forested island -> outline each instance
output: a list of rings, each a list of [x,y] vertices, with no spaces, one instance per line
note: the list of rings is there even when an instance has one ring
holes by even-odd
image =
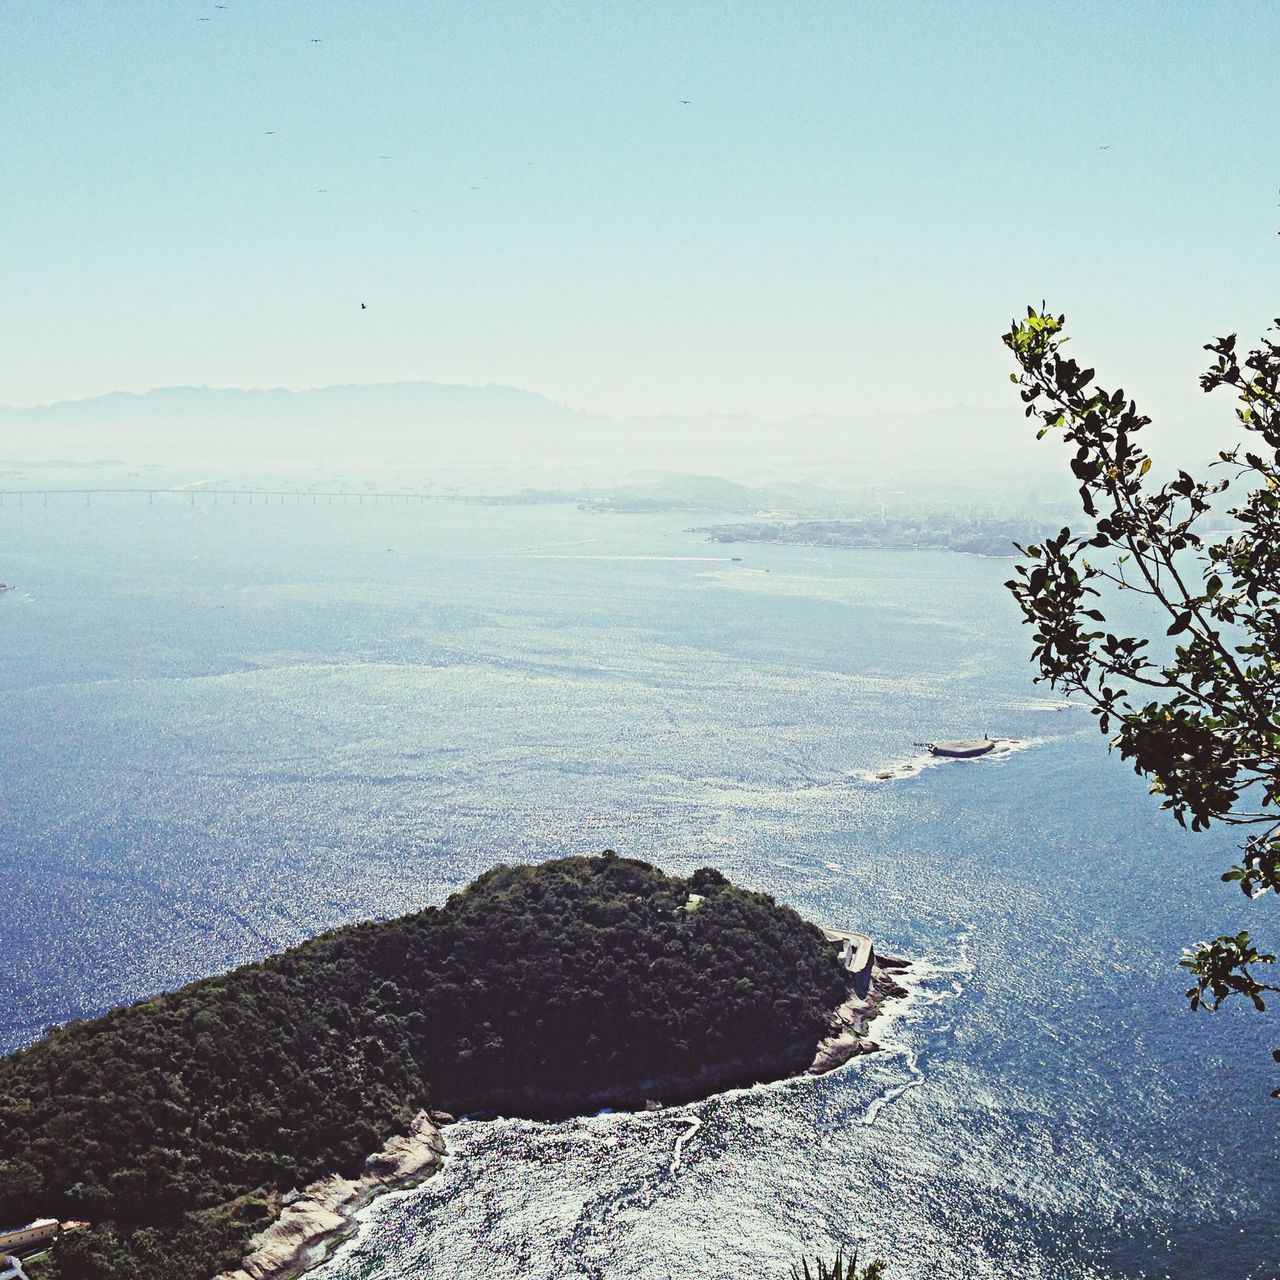
[[[608,852],[529,866],[497,866],[436,909],[336,930],[269,959],[61,1029],[0,1061],[0,1223],[44,1216],[87,1221],[34,1266],[31,1280],[191,1280],[238,1267],[250,1238],[278,1217],[290,1194],[326,1175],[367,1175],[369,1154],[413,1131],[434,1142],[427,1108],[551,1117],[594,1109],[688,1100],[733,1085],[780,1078],[809,1069],[821,1044],[827,1066],[871,1045],[856,1038],[875,1009],[823,932],[765,894],[739,889],[709,867],[683,879]]]

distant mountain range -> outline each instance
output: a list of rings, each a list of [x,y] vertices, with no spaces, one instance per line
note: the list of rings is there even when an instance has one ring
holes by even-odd
[[[304,424],[320,421],[403,423],[410,421],[487,422],[581,421],[592,416],[561,406],[536,393],[499,385],[474,386],[419,382],[401,382],[381,384],[341,385],[298,391],[282,388],[254,389],[171,386],[140,393],[116,392],[90,398],[24,408],[0,406],[0,429],[45,426],[51,429],[73,429],[85,426],[124,428],[153,422],[175,427],[191,424],[233,426],[246,421]]]
[[[623,476],[639,467],[674,467],[754,481],[875,470],[925,471],[998,469],[1004,472],[1048,469],[1049,449],[1037,449],[1017,407],[997,411],[964,406],[939,411],[849,418],[818,414],[771,422],[740,414],[677,415],[624,418],[572,408],[532,392],[505,385],[465,386],[420,381],[367,385],[338,385],[310,390],[166,387],[139,394],[123,392],[26,408],[0,407],[0,460],[120,458],[134,463],[220,461],[381,465],[392,460],[422,465],[552,469]]]

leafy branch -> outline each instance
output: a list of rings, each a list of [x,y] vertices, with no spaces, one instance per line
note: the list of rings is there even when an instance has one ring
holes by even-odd
[[[1113,743],[1181,824],[1200,831],[1214,823],[1255,828],[1242,845],[1242,860],[1222,875],[1251,899],[1280,890],[1280,343],[1268,335],[1241,359],[1234,334],[1205,345],[1214,362],[1200,380],[1206,393],[1229,387],[1239,400],[1235,414],[1246,439],[1213,463],[1227,474],[1216,480],[1197,479],[1183,469],[1159,485],[1151,479],[1152,460],[1139,441],[1150,421],[1121,390],[1107,391],[1095,381],[1095,372],[1064,354],[1065,318],[1042,308],[1013,323],[1003,339],[1020,367],[1013,375],[1029,418],[1039,419],[1038,439],[1053,431],[1075,448],[1069,464],[1078,483],[1084,524],[1024,548],[1009,587],[1032,631],[1037,680],[1083,697]],[[1194,945],[1181,962],[1197,979],[1188,993],[1193,1008],[1217,1009],[1228,996],[1241,995],[1262,1010],[1264,994],[1280,989],[1257,978],[1255,969],[1276,963],[1243,932]],[[1110,628],[1103,606],[1120,593],[1144,600],[1165,632],[1156,655],[1149,637]],[[1209,515],[1231,522],[1226,534],[1205,532]],[[1225,513],[1215,499],[1230,488],[1238,497]]]

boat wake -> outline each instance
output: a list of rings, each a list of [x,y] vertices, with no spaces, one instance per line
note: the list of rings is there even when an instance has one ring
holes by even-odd
[[[1027,698],[1010,700],[1004,704],[1010,710],[1026,712],[1056,713],[1084,709],[1082,703],[1064,698]]]

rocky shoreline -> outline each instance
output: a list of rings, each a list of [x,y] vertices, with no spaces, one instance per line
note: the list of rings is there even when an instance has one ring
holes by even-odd
[[[408,1134],[393,1136],[379,1151],[369,1156],[360,1175],[353,1180],[330,1174],[285,1197],[279,1217],[249,1241],[249,1252],[236,1270],[221,1273],[213,1280],[290,1280],[324,1261],[336,1246],[356,1230],[356,1215],[379,1193],[412,1187],[437,1173],[447,1150],[438,1125],[452,1119],[440,1112],[418,1112]]]
[[[824,1074],[839,1067],[855,1056],[878,1051],[881,1046],[866,1035],[867,1026],[878,1014],[883,1003],[887,1000],[905,997],[907,993],[894,976],[911,967],[909,961],[896,955],[883,954],[875,956],[864,983],[858,983],[848,999],[834,1011],[829,1026],[829,1034],[818,1045],[807,1073],[813,1075]]]
[[[851,975],[849,996],[831,1015],[827,1034],[818,1044],[807,1067],[808,1045],[796,1045],[788,1056],[710,1065],[694,1076],[637,1082],[582,1098],[531,1091],[487,1097],[467,1108],[474,1114],[505,1105],[524,1115],[537,1112],[548,1118],[578,1115],[607,1106],[652,1109],[694,1101],[726,1089],[826,1073],[881,1047],[865,1033],[885,1002],[908,994],[896,978],[911,962],[891,954],[873,955],[866,971]],[[418,1112],[408,1134],[395,1136],[366,1160],[362,1173],[354,1180],[331,1174],[285,1197],[279,1217],[249,1241],[249,1252],[237,1269],[221,1273],[213,1280],[291,1280],[326,1260],[336,1246],[357,1230],[356,1215],[380,1193],[417,1186],[438,1172],[447,1149],[439,1127],[454,1120],[447,1112]]]

